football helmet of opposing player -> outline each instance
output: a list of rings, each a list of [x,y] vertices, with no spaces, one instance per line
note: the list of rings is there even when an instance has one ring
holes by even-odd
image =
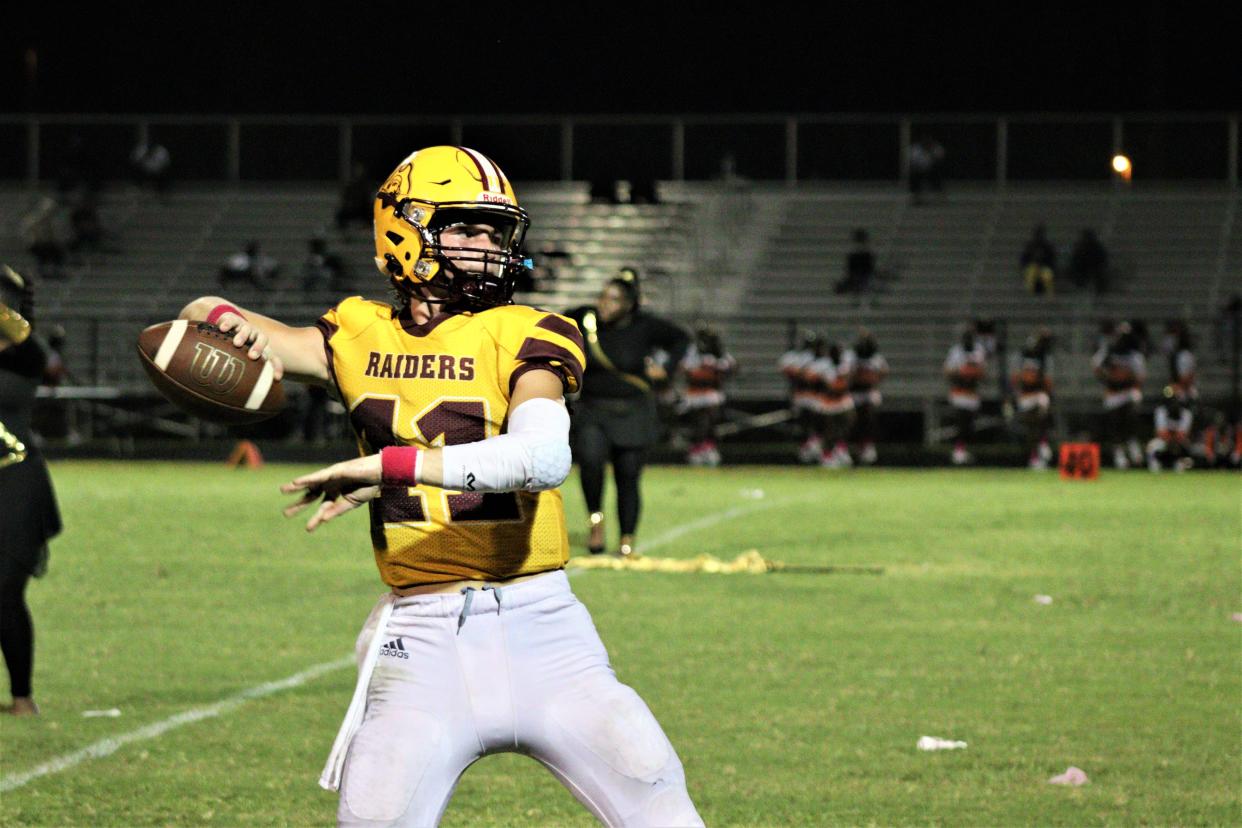
[[[509,303],[519,273],[529,266],[521,251],[529,220],[527,213],[519,206],[511,184],[496,163],[476,150],[455,146],[437,146],[416,151],[403,161],[380,187],[374,203],[375,262],[380,271],[388,276],[399,292],[432,303],[453,303],[476,307],[489,307]],[[488,225],[495,230],[491,237],[495,250],[441,245],[441,233],[447,228],[462,225]]]

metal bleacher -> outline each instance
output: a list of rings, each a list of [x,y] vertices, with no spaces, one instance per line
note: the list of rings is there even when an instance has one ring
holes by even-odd
[[[106,194],[100,208],[101,219],[121,252],[91,255],[68,266],[65,278],[40,280],[37,299],[41,318],[66,325],[66,361],[73,366],[90,366],[83,380],[92,384],[127,386],[146,382],[130,350],[139,326],[174,317],[189,298],[225,292],[236,303],[296,324],[309,324],[343,295],[323,284],[304,289],[301,268],[310,238],[321,234],[346,263],[352,292],[383,300],[386,286],[372,264],[373,248],[369,232],[359,229],[341,235],[332,221],[339,198],[335,187],[286,185],[249,188],[200,186],[180,189],[162,198],[126,188]],[[523,205],[537,217],[527,243],[531,251],[548,244],[567,254],[558,260],[555,282],[520,300],[558,310],[593,301],[605,280],[623,265],[642,266],[651,276],[647,292],[654,302],[665,306],[672,285],[691,271],[685,240],[691,220],[684,204],[592,204],[583,185],[548,184],[523,191]],[[0,259],[33,276],[38,270],[20,235],[21,218],[44,194],[11,187],[0,191]],[[221,288],[216,275],[227,257],[252,239],[260,242],[263,253],[282,265],[272,287],[263,289],[238,281]]]
[[[701,317],[716,324],[743,367],[733,389],[734,399],[780,399],[784,384],[773,368],[794,324],[812,326],[848,343],[860,324],[873,329],[893,369],[886,395],[897,404],[918,407],[943,393],[940,364],[960,322],[978,316],[1004,321],[1012,348],[1035,326],[1050,325],[1058,338],[1057,381],[1062,400],[1094,401],[1097,392],[1087,364],[1100,318],[1189,319],[1202,344],[1201,379],[1205,394],[1225,394],[1228,368],[1206,353],[1210,322],[1229,296],[1242,290],[1242,230],[1237,191],[1223,186],[1132,187],[1066,185],[954,188],[946,198],[917,207],[894,185],[817,186],[665,184],[655,204],[595,204],[580,183],[548,183],[518,187],[533,220],[528,249],[555,247],[565,253],[550,289],[518,298],[558,311],[590,301],[619,266],[632,265],[646,271],[645,292],[655,308],[688,324]],[[107,192],[100,214],[122,252],[92,257],[69,268],[67,278],[41,282],[38,302],[43,319],[62,322],[68,330],[67,360],[88,384],[124,386],[143,382],[131,350],[138,326],[170,318],[191,297],[221,292],[215,275],[226,257],[252,238],[283,265],[281,275],[270,291],[230,284],[229,298],[297,324],[307,324],[342,295],[323,286],[304,291],[300,272],[308,239],[322,232],[347,263],[355,292],[382,299],[385,286],[373,269],[370,235],[360,229],[341,237],[332,223],[338,197],[334,185],[186,186],[161,199],[126,187]],[[1117,276],[1113,289],[1099,297],[1058,284],[1056,296],[1029,296],[1021,284],[1016,259],[1036,223],[1045,223],[1063,262],[1080,230],[1094,227],[1110,251]],[[868,229],[881,271],[874,290],[862,296],[833,294],[855,227]],[[0,259],[35,272],[17,227],[40,193],[14,186],[0,190]]]
[[[750,273],[735,275],[746,282],[744,307],[722,315],[726,338],[743,365],[758,366],[738,377],[734,396],[778,397],[783,387],[770,368],[787,345],[792,319],[848,344],[861,324],[874,331],[893,369],[886,391],[891,401],[913,407],[944,394],[940,365],[961,324],[973,318],[991,318],[1003,324],[1014,350],[1034,327],[1049,325],[1059,342],[1056,357],[1059,398],[1072,404],[1095,405],[1099,390],[1089,368],[1099,319],[1145,319],[1156,339],[1166,318],[1188,318],[1200,343],[1200,384],[1207,395],[1227,394],[1228,368],[1208,347],[1220,308],[1231,295],[1242,291],[1242,246],[1237,191],[1222,187],[1178,187],[1117,189],[1110,186],[1037,186],[956,190],[945,199],[913,207],[905,193],[894,188],[773,188],[751,192],[750,198],[778,202],[780,207]],[[1027,294],[1019,274],[1018,257],[1035,224],[1045,223],[1063,264],[1082,229],[1094,228],[1110,251],[1115,280],[1109,291],[1097,296],[1060,280],[1054,297]],[[861,296],[834,294],[855,227],[868,230],[881,273],[873,290]],[[1152,384],[1165,381],[1164,365],[1151,366]]]

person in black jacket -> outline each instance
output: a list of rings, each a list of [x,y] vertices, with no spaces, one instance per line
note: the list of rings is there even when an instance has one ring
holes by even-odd
[[[587,344],[587,364],[581,396],[575,405],[572,436],[574,454],[579,465],[584,497],[590,515],[588,549],[594,555],[605,551],[604,515],[602,509],[605,466],[611,460],[616,485],[620,534],[619,554],[633,554],[641,504],[639,485],[645,450],[659,438],[659,424],[652,384],[667,379],[667,367],[679,364],[690,341],[681,327],[641,310],[638,273],[627,267],[606,284],[595,307],[581,307],[565,313],[577,322]],[[663,352],[665,361],[656,360],[656,352]]]
[[[47,468],[32,438],[30,423],[35,394],[47,362],[47,348],[32,331],[32,291],[26,280],[6,266],[0,266],[0,645],[9,674],[13,702],[2,711],[19,717],[38,714],[31,687],[33,660],[33,626],[25,600],[25,588],[31,576],[41,576],[47,568],[47,542],[61,530],[61,522]]]

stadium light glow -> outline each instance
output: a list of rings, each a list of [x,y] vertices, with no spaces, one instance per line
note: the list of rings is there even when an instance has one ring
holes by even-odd
[[[1132,167],[1130,159],[1125,155],[1120,153],[1113,156],[1112,161],[1112,170],[1119,176],[1127,180],[1131,177]]]

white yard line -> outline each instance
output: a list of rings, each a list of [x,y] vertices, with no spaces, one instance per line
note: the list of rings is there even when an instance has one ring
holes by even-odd
[[[819,499],[820,495],[793,498],[774,499],[742,505],[718,512],[709,514],[660,534],[647,541],[639,541],[638,552],[644,555],[651,551],[674,541],[686,535],[710,528],[735,518],[759,512],[803,503]],[[570,577],[593,571],[588,569],[575,569],[570,572]]]
[[[89,759],[107,757],[129,743],[155,738],[170,730],[205,719],[228,713],[247,702],[299,686],[322,675],[355,664],[355,657],[351,656],[320,664],[284,679],[255,686],[208,706],[196,708],[115,737],[106,738],[77,751],[54,758],[26,772],[10,774],[0,778],[0,794],[23,786],[36,779],[69,769]],[[745,515],[791,505],[816,498],[804,498],[770,500],[740,506],[707,515],[658,535],[641,545],[641,551],[645,553],[687,535]],[[587,570],[576,570],[570,575],[577,575]]]
[[[155,738],[170,730],[205,719],[228,713],[249,701],[267,696],[302,685],[326,673],[341,669],[356,663],[353,655],[321,664],[283,679],[254,686],[213,704],[195,708],[118,736],[106,738],[77,751],[54,758],[28,771],[6,775],[0,779],[0,793],[11,791],[41,777],[67,770],[87,760],[108,756],[127,744]]]
[[[710,514],[698,519],[674,528],[638,545],[639,552],[643,554],[692,533],[707,529],[732,519],[757,512],[793,505],[809,498],[767,500],[735,507],[719,512]]]

